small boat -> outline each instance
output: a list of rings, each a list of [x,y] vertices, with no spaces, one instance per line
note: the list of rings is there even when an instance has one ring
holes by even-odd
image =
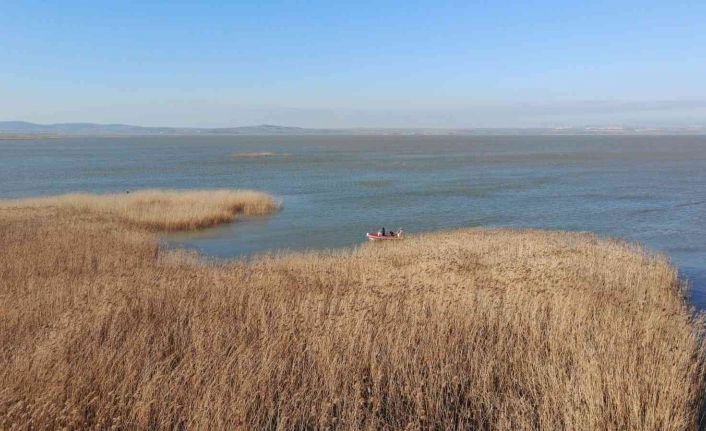
[[[404,239],[404,232],[400,229],[399,233],[395,233],[392,235],[388,235],[390,234],[383,235],[379,232],[370,232],[366,233],[366,236],[369,240],[374,241],[397,240]]]

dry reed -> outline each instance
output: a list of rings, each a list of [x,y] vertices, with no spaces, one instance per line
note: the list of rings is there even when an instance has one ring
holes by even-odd
[[[76,194],[22,199],[0,203],[0,208],[57,208],[65,211],[69,210],[79,214],[90,214],[139,227],[155,230],[188,230],[207,227],[231,221],[238,215],[264,215],[275,211],[278,205],[274,198],[265,193],[247,190],[194,190],[190,191],[160,190],[142,190],[142,191],[113,194]]]
[[[368,244],[352,250],[263,256],[246,261],[206,262],[179,251],[161,249],[157,237],[137,226],[156,227],[130,210],[118,210],[119,217],[106,217],[101,205],[62,205],[0,206],[0,428],[245,429],[459,429],[680,430],[696,428],[704,386],[703,324],[689,312],[673,265],[628,243],[599,239],[590,234],[496,229],[470,229],[414,236],[393,244]]]

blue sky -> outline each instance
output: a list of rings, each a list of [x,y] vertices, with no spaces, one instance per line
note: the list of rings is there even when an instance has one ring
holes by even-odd
[[[321,127],[482,127],[559,126],[592,124],[681,125],[706,124],[706,2],[534,1],[514,2],[197,2],[41,2],[0,0],[0,120],[116,122],[149,125],[220,126],[268,123]]]

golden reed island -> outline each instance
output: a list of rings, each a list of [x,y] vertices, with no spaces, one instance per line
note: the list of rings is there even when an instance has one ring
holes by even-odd
[[[0,429],[235,429],[440,430],[445,429],[558,430],[685,430],[698,428],[704,392],[704,327],[702,317],[691,313],[675,269],[665,258],[628,243],[597,238],[591,234],[501,229],[468,229],[413,235],[404,241],[325,252],[280,253],[233,261],[216,261],[160,246],[158,231],[195,229],[231,221],[241,214],[268,214],[279,206],[272,197],[255,191],[149,191],[110,195],[71,195],[0,202]]]

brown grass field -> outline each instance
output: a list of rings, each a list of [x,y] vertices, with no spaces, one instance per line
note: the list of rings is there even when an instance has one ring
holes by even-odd
[[[60,215],[71,214],[78,216],[90,214],[106,220],[150,230],[172,231],[197,229],[232,221],[239,215],[266,215],[276,210],[279,204],[273,197],[265,193],[247,190],[224,190],[195,190],[191,191],[159,190],[144,190],[122,194],[73,194],[15,200],[0,201],[0,209],[38,208],[42,209],[53,208],[60,210]]]
[[[468,229],[411,236],[404,241],[326,252],[275,254],[245,260],[213,261],[161,246],[155,229],[189,229],[231,220],[241,213],[264,214],[277,208],[273,198],[253,192],[151,192],[98,196],[77,195],[0,203],[0,429],[243,429],[442,430],[449,429],[554,430],[696,430],[704,391],[704,320],[690,312],[674,267],[663,257],[645,252],[637,245],[597,238],[591,234],[499,229]]]

